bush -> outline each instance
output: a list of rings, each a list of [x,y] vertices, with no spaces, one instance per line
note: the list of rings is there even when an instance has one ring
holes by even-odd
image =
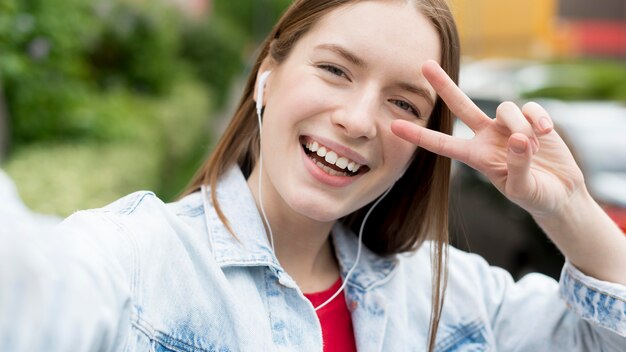
[[[30,142],[35,140],[55,138],[61,134],[71,136],[75,135],[75,128],[63,119],[90,90],[89,84],[83,79],[86,75],[86,68],[80,58],[83,42],[94,35],[99,27],[92,21],[88,21],[90,9],[87,2],[79,0],[37,0],[27,1],[5,0],[0,11],[0,80],[6,95],[8,112],[11,119],[11,139],[16,143]]]
[[[126,194],[141,189],[153,190],[164,200],[171,200],[181,191],[195,170],[198,160],[204,155],[209,143],[207,130],[209,109],[204,88],[195,83],[187,82],[172,87],[172,95],[167,99],[140,96],[119,89],[100,96],[98,101],[92,100],[84,114],[110,114],[117,122],[107,128],[120,128],[115,141],[90,141],[78,143],[67,143],[51,142],[30,144],[17,148],[11,156],[5,166],[7,172],[16,182],[26,204],[35,211],[66,216],[78,209],[100,207]]]
[[[32,145],[15,152],[5,167],[7,172],[15,181],[25,204],[36,212],[66,216],[79,209],[100,207],[123,195],[139,189],[152,189],[157,182],[158,161],[155,153],[147,153],[132,143],[96,144],[98,143],[66,144],[49,143]]]
[[[227,21],[219,17],[205,22],[193,22],[183,26],[182,35],[181,54],[193,69],[198,78],[204,82],[214,93],[217,108],[224,104],[234,76],[241,72],[244,66],[244,61],[242,53],[246,38],[244,34],[239,31]]]
[[[11,124],[11,140],[17,144],[50,141],[102,140],[110,137],[97,128],[111,123],[92,114],[92,120],[83,120],[79,111],[83,111],[106,89],[124,87],[141,94],[164,95],[177,79],[187,71],[187,64],[177,56],[179,41],[177,11],[171,11],[171,6],[154,2],[144,7],[125,1],[96,3],[85,0],[34,0],[22,2],[5,0],[0,15],[0,34],[2,55],[0,59],[0,81],[4,88]]]
[[[164,94],[173,83],[178,75],[184,73],[184,65],[177,55],[180,41],[178,27],[179,18],[171,8],[158,2],[151,2],[150,6],[141,7],[127,2],[115,3],[111,8],[96,11],[98,21],[102,22],[103,29],[93,41],[89,43],[85,51],[86,59],[90,73],[102,88],[121,86],[128,87],[138,92],[149,94]]]

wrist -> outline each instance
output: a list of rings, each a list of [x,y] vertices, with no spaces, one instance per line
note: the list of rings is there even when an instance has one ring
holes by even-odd
[[[577,191],[558,209],[549,213],[533,214],[533,217],[538,224],[574,266],[587,275],[605,281],[626,284],[626,275],[622,269],[626,266],[626,238],[617,226],[594,200],[584,186]]]
[[[583,220],[599,209],[599,207],[588,191],[584,184],[575,190],[566,201],[563,202],[561,206],[549,211],[539,212],[531,214],[534,219],[540,226],[547,225],[562,226],[565,224],[571,224],[574,222]]]

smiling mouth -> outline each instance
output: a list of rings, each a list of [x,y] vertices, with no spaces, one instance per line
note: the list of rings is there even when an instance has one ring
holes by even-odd
[[[332,176],[353,177],[357,175],[366,173],[370,169],[366,165],[362,165],[355,162],[346,157],[341,155],[316,141],[302,138],[301,143],[305,153],[320,169]]]

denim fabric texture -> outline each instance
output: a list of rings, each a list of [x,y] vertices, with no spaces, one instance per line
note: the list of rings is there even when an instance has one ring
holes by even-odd
[[[0,351],[323,351],[321,329],[313,307],[273,255],[252,195],[240,170],[234,166],[222,178],[215,193],[236,237],[222,224],[206,193],[196,192],[175,203],[165,204],[149,192],[133,193],[101,209],[81,211],[66,219],[54,233],[36,241],[11,241],[10,258],[0,259],[0,265],[13,264],[13,269],[0,271]],[[529,274],[517,283],[503,270],[491,267],[480,257],[451,248],[449,254],[449,281],[436,346],[436,351],[626,351],[626,287],[600,281],[586,276],[567,262],[559,282],[538,274]],[[382,258],[365,248],[356,270],[346,285],[346,302],[351,312],[358,351],[426,351],[431,301],[430,243],[426,243],[415,253]],[[333,229],[332,238],[343,276],[353,264],[357,249],[357,236],[339,225]]]

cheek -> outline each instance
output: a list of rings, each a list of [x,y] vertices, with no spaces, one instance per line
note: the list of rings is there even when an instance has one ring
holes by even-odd
[[[394,135],[390,132],[388,136],[388,140],[385,147],[385,159],[387,163],[395,172],[402,172],[411,159],[417,149],[415,145],[400,138]]]
[[[280,83],[274,86],[268,101],[268,112],[277,113],[283,123],[288,121],[295,122],[301,120],[326,108],[330,105],[334,97],[331,91],[321,83],[319,79],[309,72],[304,69],[291,69],[291,75],[287,78],[281,77]]]

